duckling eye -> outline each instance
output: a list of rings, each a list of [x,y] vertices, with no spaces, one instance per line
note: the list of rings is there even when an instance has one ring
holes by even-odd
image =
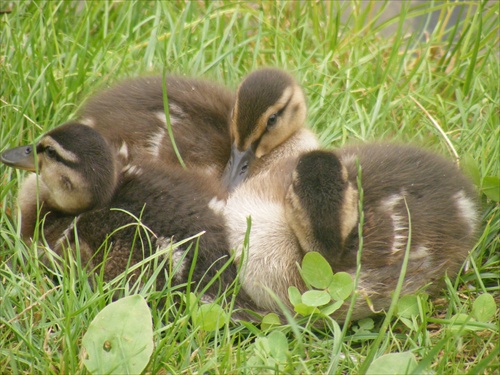
[[[47,156],[48,157],[52,159],[56,158],[57,157],[57,153],[55,149],[51,146],[47,146],[44,151]]]
[[[276,114],[272,114],[268,119],[267,124],[267,128],[268,130],[272,128],[275,124],[276,125],[278,118],[278,113],[274,113]]]
[[[239,172],[240,175],[245,174],[247,172],[248,168],[248,160],[247,163],[246,161]]]

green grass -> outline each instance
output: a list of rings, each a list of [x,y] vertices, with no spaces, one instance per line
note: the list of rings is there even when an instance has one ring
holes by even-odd
[[[419,144],[453,158],[455,150],[478,187],[483,209],[481,234],[469,260],[470,267],[456,280],[450,280],[440,299],[429,301],[418,297],[418,314],[405,322],[399,315],[384,323],[384,319],[355,323],[342,331],[333,322],[322,328],[290,322],[272,330],[282,332],[288,340],[285,355],[276,359],[266,343],[272,336],[259,325],[232,323],[215,332],[205,332],[192,325],[187,307],[153,308],[159,294],[148,287],[132,286],[123,294],[140,293],[152,304],[155,349],[146,371],[153,373],[279,373],[355,373],[366,370],[370,359],[388,353],[411,351],[416,357],[422,370],[439,374],[494,373],[498,362],[498,308],[493,322],[483,324],[479,329],[452,330],[448,327],[455,313],[470,314],[478,295],[488,292],[500,301],[500,207],[493,198],[500,175],[499,66],[499,3],[468,2],[404,3],[396,17],[388,16],[389,4],[374,1],[361,8],[360,2],[161,2],[127,1],[122,2],[0,1],[0,10],[12,9],[1,17],[0,60],[0,150],[35,141],[42,133],[70,119],[87,96],[128,76],[167,71],[215,79],[234,88],[247,73],[261,66],[279,66],[294,74],[305,90],[309,108],[308,125],[317,132],[323,145],[329,148],[360,140],[391,139]],[[96,314],[107,305],[119,284],[90,289],[85,273],[71,261],[65,268],[52,270],[55,280],[37,260],[34,249],[18,239],[15,198],[23,173],[0,166],[0,373],[86,373],[79,354],[83,334]],[[428,23],[434,10],[439,26],[429,33],[405,31],[408,23]],[[463,21],[452,23],[450,16],[453,9],[462,13]],[[169,290],[163,292],[168,299],[178,292]]]

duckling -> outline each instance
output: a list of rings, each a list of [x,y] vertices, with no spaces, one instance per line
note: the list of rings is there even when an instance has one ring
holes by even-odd
[[[1,160],[5,165],[33,172],[38,171],[38,176],[32,173],[23,181],[18,196],[18,202],[22,216],[21,223],[21,234],[25,240],[33,236],[38,216],[42,217],[50,211],[65,215],[76,215],[106,205],[112,197],[119,180],[116,161],[110,148],[105,140],[98,132],[87,126],[76,123],[69,123],[56,128],[42,137],[36,146],[23,146],[8,150],[2,153]]]
[[[140,164],[144,161],[156,160],[168,165],[180,165],[167,130],[167,123],[163,98],[163,77],[153,76],[127,80],[90,98],[79,113],[78,122],[92,127],[100,133],[110,145],[125,169]],[[213,176],[220,178],[230,155],[230,137],[228,119],[234,99],[234,94],[223,86],[209,81],[175,76],[166,76],[166,83],[170,120],[175,143],[184,162],[189,169],[195,168]]]
[[[230,246],[236,249],[235,261],[245,258],[242,279],[242,287],[260,308],[279,313],[279,308],[269,289],[292,309],[288,299],[288,287],[293,285],[305,292],[305,286],[297,268],[306,252],[315,251],[323,255],[330,263],[334,272],[343,271],[355,276],[358,247],[359,201],[356,159],[361,167],[361,181],[363,192],[362,208],[364,214],[361,271],[358,288],[359,295],[354,310],[353,319],[357,320],[388,308],[399,277],[406,248],[410,246],[409,259],[402,291],[402,295],[414,293],[424,288],[431,295],[438,293],[444,276],[455,277],[475,242],[478,222],[476,194],[474,187],[460,172],[456,166],[442,157],[415,147],[389,144],[372,144],[348,147],[332,152],[319,150],[308,152],[284,162],[282,171],[270,170],[246,180],[229,197],[224,213],[228,224]],[[244,254],[241,246],[247,229],[246,216],[251,216],[252,224],[250,230],[248,254]],[[340,322],[344,320],[348,305],[333,314]],[[374,311],[369,306],[368,299],[372,301]]]
[[[117,166],[110,147],[101,135],[91,127],[79,124],[66,124],[45,134],[35,148],[19,148],[3,152],[1,161],[10,166],[31,170],[38,164],[37,172],[20,191],[19,201],[21,210],[22,235],[26,238],[32,238],[34,230],[41,230],[52,248],[62,256],[67,246],[73,250],[78,240],[82,263],[90,269],[98,269],[103,263],[105,280],[110,280],[126,270],[129,264],[135,264],[159,249],[165,249],[172,240],[178,241],[205,232],[199,238],[199,249],[191,280],[206,285],[220,270],[221,278],[208,289],[208,295],[212,296],[231,285],[236,276],[237,270],[234,264],[225,265],[230,258],[223,217],[210,208],[211,202],[220,198],[218,182],[194,171],[187,171],[174,167],[168,169],[156,163],[144,164],[139,168],[131,168],[119,175],[116,170]],[[179,270],[173,281],[180,284],[187,282],[194,256],[194,248],[185,255],[185,248],[195,244],[195,239],[172,252],[172,261]],[[36,228],[37,218],[37,202],[33,197],[37,192],[45,227]],[[151,233],[152,246],[148,248],[144,233],[144,225]],[[157,281],[160,288],[166,283],[162,273]],[[102,243],[109,243],[109,253]],[[141,220],[142,226],[137,225],[137,217]]]
[[[232,146],[230,158],[223,176],[223,181],[228,190],[232,190],[247,177],[257,174],[261,171],[275,167],[286,156],[319,148],[319,141],[313,133],[304,127],[307,111],[304,94],[301,88],[289,74],[279,69],[273,68],[264,68],[249,74],[238,87],[234,106],[231,113],[230,130]]]

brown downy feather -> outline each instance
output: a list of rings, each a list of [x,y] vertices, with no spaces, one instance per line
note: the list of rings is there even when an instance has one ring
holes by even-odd
[[[366,300],[371,299],[375,310],[388,309],[399,276],[407,244],[410,248],[409,262],[403,287],[402,294],[414,293],[423,288],[432,295],[441,290],[443,276],[455,277],[476,240],[478,218],[476,193],[473,186],[452,163],[437,155],[414,147],[385,144],[371,144],[344,148],[336,152],[314,151],[281,162],[282,169],[262,172],[241,184],[229,197],[224,213],[228,224],[230,246],[247,259],[246,272],[243,277],[243,288],[260,308],[280,313],[280,309],[268,291],[275,293],[289,308],[288,287],[294,285],[304,292],[305,288],[297,268],[306,252],[317,251],[329,261],[335,271],[345,271],[355,276],[358,246],[358,223],[357,158],[361,167],[361,178],[364,195],[363,208],[364,215],[362,264],[358,298],[352,319],[359,319],[374,314]],[[247,229],[247,217],[251,217],[252,225],[250,231],[248,255],[241,246]],[[333,315],[341,322],[345,317],[347,305]]]
[[[128,80],[102,92],[89,99],[80,112],[79,121],[90,126],[99,131],[112,147],[125,168],[153,160],[172,165],[180,165],[168,133],[163,100],[163,80],[159,75]],[[233,94],[223,86],[208,81],[174,76],[166,77],[170,118],[174,139],[183,160],[189,168],[195,168],[216,177],[220,176],[230,156],[230,141],[228,119],[234,99]]]
[[[37,176],[30,177],[23,186],[20,196],[22,231],[27,241],[38,233],[59,256],[66,260],[67,252],[79,250],[78,256],[89,271],[103,272],[105,281],[110,281],[133,265],[161,250],[168,249],[172,243],[200,234],[199,239],[190,241],[179,248],[166,251],[165,255],[160,256],[159,261],[166,260],[165,267],[158,276],[156,286],[163,289],[166,281],[166,273],[177,270],[172,279],[173,285],[184,285],[191,278],[193,291],[197,286],[201,291],[220,271],[220,276],[208,289],[205,298],[212,299],[232,285],[236,277],[237,266],[231,262],[224,218],[211,207],[221,205],[222,191],[216,179],[197,172],[153,162],[129,168],[117,174],[112,153],[103,137],[91,127],[78,124],[68,124],[57,128],[43,136],[35,148],[16,149],[1,156],[12,166],[20,165],[26,167],[38,160]],[[252,304],[243,291],[238,298],[238,307]],[[38,205],[42,208],[40,214],[41,221],[37,220]],[[131,274],[132,281],[140,275],[137,271]],[[199,240],[197,257],[194,252]],[[189,272],[193,266],[192,278]],[[152,269],[145,275],[151,275]]]

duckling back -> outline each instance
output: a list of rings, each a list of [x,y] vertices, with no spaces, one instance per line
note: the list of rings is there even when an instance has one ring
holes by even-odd
[[[415,147],[386,144],[371,144],[343,148],[336,153],[318,151],[303,155],[299,160],[296,178],[303,185],[310,185],[309,193],[313,190],[318,198],[309,196],[291,185],[289,196],[294,196],[299,203],[295,205],[296,211],[302,212],[307,219],[299,224],[296,220],[292,226],[302,228],[294,232],[299,235],[302,251],[319,251],[329,260],[334,271],[345,271],[355,275],[357,254],[359,247],[358,218],[358,201],[353,206],[353,199],[357,197],[358,162],[361,170],[360,178],[363,191],[362,207],[365,218],[362,229],[363,240],[359,289],[361,294],[353,318],[359,319],[372,313],[365,301],[366,297],[370,298],[376,310],[387,309],[391,301],[391,295],[399,278],[406,250],[409,246],[409,259],[402,294],[410,294],[424,288],[429,294],[435,294],[442,286],[443,276],[455,277],[476,241],[478,218],[477,195],[471,182],[463,176],[454,164],[439,156]],[[326,207],[330,208],[330,217],[325,220],[310,215]],[[329,173],[314,173],[326,167]],[[325,197],[334,204],[325,203]],[[346,310],[341,310],[336,314],[342,314]]]
[[[455,164],[439,156],[415,147],[379,144],[375,145],[351,147],[339,151],[340,159],[347,169],[350,183],[354,184],[357,173],[354,158],[358,158],[361,166],[361,179],[364,192],[363,205],[365,212],[367,230],[378,228],[380,222],[389,223],[394,234],[391,247],[381,247],[375,237],[383,235],[381,231],[372,234],[367,231],[367,256],[375,258],[377,254],[387,251],[396,258],[401,258],[409,239],[412,244],[411,258],[421,259],[425,262],[448,265],[457,271],[475,242],[478,222],[477,194],[473,185],[459,170]],[[378,266],[377,259],[373,259],[374,268]],[[412,227],[411,239],[407,230]]]
[[[138,165],[145,161],[159,161],[171,165],[179,165],[167,128],[167,121],[164,108],[163,91],[164,82],[162,77],[154,76],[132,79],[121,83],[90,98],[84,106],[79,115],[79,121],[96,129],[107,139],[120,157],[124,168]],[[222,86],[208,81],[172,76],[167,76],[166,87],[169,106],[170,121],[176,145],[183,160],[188,167],[195,168],[216,176],[220,176],[229,158],[230,150],[230,142],[228,118],[234,99],[232,93]]]

